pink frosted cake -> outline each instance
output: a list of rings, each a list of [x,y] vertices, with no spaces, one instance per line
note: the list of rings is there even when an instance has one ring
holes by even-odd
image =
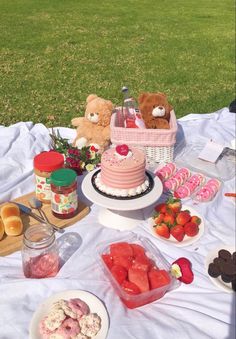
[[[146,175],[145,171],[146,161],[145,154],[140,150],[136,148],[131,148],[129,149],[127,145],[120,145],[113,148],[109,149],[102,154],[101,161],[101,169],[100,173],[96,176],[95,182],[96,186],[103,192],[110,195],[117,196],[125,197],[130,196],[134,196],[143,192],[146,191],[149,186],[149,181]]]

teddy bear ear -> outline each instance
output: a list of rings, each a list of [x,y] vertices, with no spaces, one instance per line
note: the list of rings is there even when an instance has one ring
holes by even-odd
[[[138,98],[138,102],[141,103],[145,100],[145,97],[146,99],[149,95],[149,93],[148,92],[144,92],[140,94]]]
[[[96,98],[97,98],[99,97],[95,94],[91,94],[87,97],[86,102],[87,103],[88,103],[95,99]]]

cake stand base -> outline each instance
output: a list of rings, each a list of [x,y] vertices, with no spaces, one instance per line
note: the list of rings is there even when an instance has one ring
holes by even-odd
[[[124,211],[120,211],[108,209],[103,207],[100,207],[98,217],[99,222],[103,225],[110,228],[117,229],[122,231],[126,230],[130,230],[136,227],[141,221],[145,220],[143,210]]]
[[[154,185],[152,190],[140,197],[135,198],[126,200],[121,198],[119,199],[114,199],[110,197],[107,197],[95,190],[92,184],[92,176],[97,170],[92,171],[94,172],[89,172],[85,177],[82,182],[81,189],[86,198],[100,206],[98,217],[101,224],[107,227],[120,230],[122,231],[126,230],[130,230],[136,227],[141,221],[145,220],[144,215],[144,208],[151,205],[158,200],[161,195],[163,190],[163,186],[159,178],[155,176],[148,171],[152,177],[154,181]]]

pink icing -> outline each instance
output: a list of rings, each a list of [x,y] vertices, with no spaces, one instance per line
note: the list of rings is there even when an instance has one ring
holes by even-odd
[[[130,148],[131,156],[120,158],[117,154],[115,149],[111,148],[106,151],[102,154],[101,163],[101,181],[106,185],[112,188],[126,189],[136,187],[144,183],[146,177],[145,172],[146,161],[145,154],[140,150],[136,148]]]

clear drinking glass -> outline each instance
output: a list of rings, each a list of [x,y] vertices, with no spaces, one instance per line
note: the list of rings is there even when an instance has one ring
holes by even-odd
[[[55,276],[58,273],[59,269],[60,260],[59,259],[58,248],[53,228],[47,224],[36,224],[29,227],[25,232],[23,238],[22,254],[22,258],[23,270],[25,277],[30,278],[46,278]]]

